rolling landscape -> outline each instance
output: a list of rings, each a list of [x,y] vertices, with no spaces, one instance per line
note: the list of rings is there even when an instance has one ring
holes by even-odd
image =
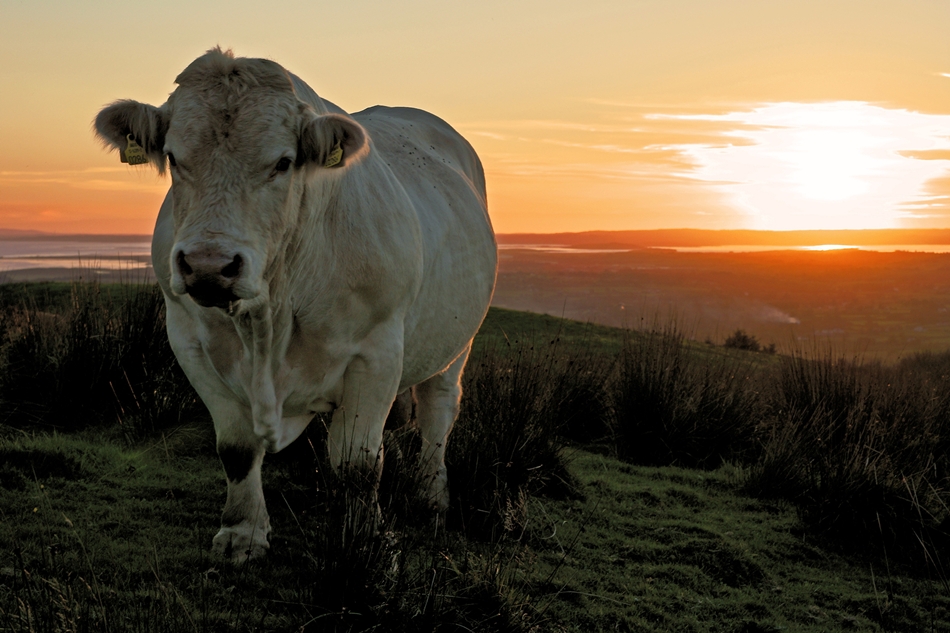
[[[845,353],[893,359],[919,352],[950,348],[950,254],[912,251],[929,247],[909,244],[891,252],[853,248],[821,250],[788,249],[766,244],[776,250],[719,252],[683,252],[671,247],[630,248],[629,243],[610,233],[601,234],[598,241],[572,241],[554,236],[533,236],[563,248],[531,246],[524,236],[502,236],[499,275],[494,304],[502,307],[539,312],[614,326],[631,326],[659,315],[677,317],[696,339],[720,342],[737,329],[745,329],[782,349],[790,350],[802,346],[829,345]],[[855,244],[855,232],[840,232],[817,239],[848,238],[840,242],[823,241],[818,244]],[[679,246],[691,240],[665,240]]]

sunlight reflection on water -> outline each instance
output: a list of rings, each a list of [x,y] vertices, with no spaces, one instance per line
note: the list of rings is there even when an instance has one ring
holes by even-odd
[[[824,244],[820,245],[792,246],[768,245],[731,245],[688,247],[663,247],[680,252],[738,253],[749,252],[761,252],[787,250],[804,251],[816,251],[820,252],[844,250],[855,250],[881,252],[895,252],[899,251],[927,253],[950,253],[950,244],[902,244],[868,245]]]
[[[741,245],[715,245],[687,247],[683,246],[654,246],[649,248],[656,250],[670,250],[687,253],[747,253],[789,250],[796,251],[819,251],[855,250],[881,252],[895,252],[899,251],[927,253],[950,253],[950,244],[900,244],[866,245],[831,244],[809,245]],[[498,244],[499,250],[524,250],[549,253],[577,254],[584,253],[622,253],[637,249],[633,247],[626,249],[573,248],[567,245],[549,244]]]

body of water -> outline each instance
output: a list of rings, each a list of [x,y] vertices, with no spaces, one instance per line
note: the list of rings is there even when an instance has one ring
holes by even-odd
[[[113,270],[130,270],[151,268],[150,240],[124,241],[46,240],[20,240],[0,239],[0,272],[45,268],[70,268]]]
[[[564,245],[548,244],[498,244],[498,250],[529,250],[541,252],[562,253],[615,253],[626,252],[631,249],[596,249],[576,248]]]
[[[663,247],[669,250],[674,250],[678,252],[699,252],[722,253],[762,252],[783,250],[814,251],[857,250],[879,252],[895,252],[899,251],[929,253],[950,253],[950,244],[902,244],[866,245],[825,244],[819,245],[797,246],[753,245],[733,245],[690,247]]]
[[[35,269],[94,269],[115,271],[147,269],[151,268],[150,239],[122,241],[62,240],[30,240],[0,239],[0,272]],[[950,244],[911,244],[865,245],[825,244],[805,246],[743,245],[704,246],[694,247],[656,247],[666,250],[689,253],[728,253],[761,252],[781,250],[825,251],[848,249],[883,252],[903,251],[929,253],[950,253]],[[499,244],[499,250],[524,250],[553,253],[614,253],[625,252],[630,249],[618,249],[574,248],[561,244]]]

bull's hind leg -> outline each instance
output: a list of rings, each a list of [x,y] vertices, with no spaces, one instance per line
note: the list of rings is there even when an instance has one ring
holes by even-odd
[[[448,438],[459,412],[459,406],[461,395],[461,375],[471,349],[470,345],[446,370],[415,386],[417,420],[422,440],[421,464],[425,485],[423,492],[430,504],[438,510],[447,510],[449,503],[449,489],[444,459]]]
[[[268,536],[270,530],[269,517],[266,509],[261,482],[261,467],[265,451],[264,442],[255,434],[248,413],[240,405],[216,403],[212,410],[217,438],[217,451],[227,476],[227,498],[221,520],[221,528],[213,540],[213,551],[220,555],[229,556],[234,562],[241,562],[264,555],[269,547]]]

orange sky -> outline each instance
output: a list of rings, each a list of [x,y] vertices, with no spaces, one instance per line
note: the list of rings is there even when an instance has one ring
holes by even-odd
[[[444,117],[471,140],[487,168],[490,212],[498,232],[538,232],[675,227],[716,228],[950,227],[950,3],[940,0],[866,1],[722,1],[510,2],[447,3],[434,0],[402,2],[181,2],[145,3],[0,0],[0,227],[64,232],[149,233],[167,183],[147,168],[124,166],[94,142],[89,124],[100,106],[121,97],[162,104],[178,72],[206,49],[219,43],[240,55],[270,57],[304,78],[319,94],[353,112],[378,103],[419,106]]]

